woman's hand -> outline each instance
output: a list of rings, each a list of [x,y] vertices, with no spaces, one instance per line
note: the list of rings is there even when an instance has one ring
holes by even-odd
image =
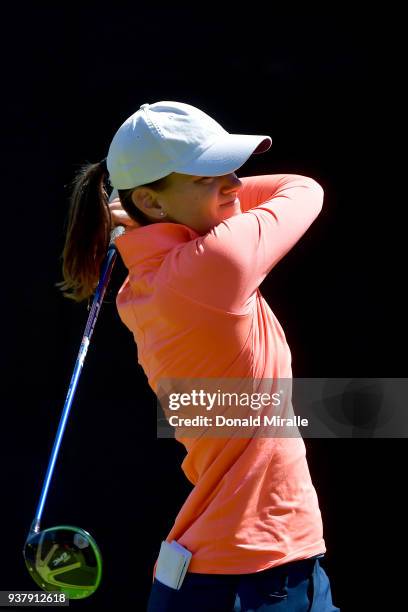
[[[112,202],[109,203],[109,206],[112,219],[112,223],[113,227],[120,225],[124,226],[126,231],[143,226],[129,216],[126,211],[122,208],[121,203],[119,198],[115,198]]]

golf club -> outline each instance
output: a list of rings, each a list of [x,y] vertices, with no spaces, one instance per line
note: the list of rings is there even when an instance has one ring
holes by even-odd
[[[102,572],[102,556],[97,544],[90,534],[81,528],[69,525],[60,525],[40,531],[40,523],[49,487],[67,420],[94,328],[117,255],[114,240],[124,232],[124,227],[118,226],[112,230],[110,241],[106,256],[102,265],[100,277],[86,325],[59,424],[35,515],[23,549],[23,553],[26,565],[34,581],[44,590],[50,592],[61,592],[71,599],[80,599],[92,595],[100,584]]]

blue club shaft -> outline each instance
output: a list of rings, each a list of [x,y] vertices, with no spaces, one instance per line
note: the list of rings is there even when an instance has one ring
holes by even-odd
[[[28,537],[39,532],[41,519],[56,461],[68,417],[89,345],[94,328],[117,255],[114,239],[124,230],[118,227],[114,230],[106,256],[102,266],[99,282],[94,297],[79,350],[59,424],[41,492],[34,519],[33,519]]]

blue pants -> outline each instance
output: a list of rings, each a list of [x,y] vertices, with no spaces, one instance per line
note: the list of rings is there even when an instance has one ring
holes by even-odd
[[[176,590],[166,586],[155,579],[151,590],[147,612],[316,612],[337,612],[341,610],[333,605],[329,580],[317,557],[293,562],[252,574],[231,575],[187,573],[180,589]]]

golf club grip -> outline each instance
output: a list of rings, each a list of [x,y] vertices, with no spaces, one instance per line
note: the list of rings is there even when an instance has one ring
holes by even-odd
[[[100,278],[88,317],[74,369],[70,382],[66,398],[55,438],[42,489],[34,518],[31,525],[30,534],[37,533],[40,529],[40,522],[45,503],[56,460],[75,392],[89,345],[94,328],[117,255],[117,251],[114,241],[124,230],[123,226],[119,226],[112,231],[109,245],[101,270]]]
[[[99,282],[94,297],[86,325],[81,346],[85,338],[91,339],[93,331],[105,293],[107,286],[108,286],[112,270],[116,259],[117,253],[116,247],[114,242],[116,238],[124,233],[125,229],[123,226],[117,226],[111,232],[109,245],[105,259],[101,267],[101,272]]]
[[[123,226],[117,226],[112,230],[109,244],[105,258],[101,268],[100,279],[92,303],[85,328],[73,374],[67,396],[67,400],[70,395],[75,391],[81,369],[83,365],[90,342],[103,300],[111,275],[112,270],[117,256],[117,252],[114,240],[126,230]],[[75,375],[78,369],[78,375]]]

